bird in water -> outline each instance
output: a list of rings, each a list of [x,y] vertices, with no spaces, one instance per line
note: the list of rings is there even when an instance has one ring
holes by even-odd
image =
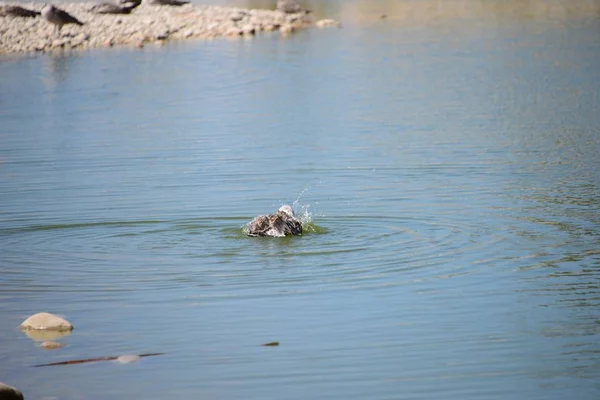
[[[15,5],[4,5],[0,7],[0,16],[28,17],[35,17],[41,14],[39,11],[32,10],[22,7]]]
[[[65,11],[50,4],[46,4],[42,9],[41,14],[44,19],[51,23],[55,25],[55,35],[57,31],[60,35],[60,31],[63,25],[70,24],[76,24],[81,26],[83,23]]]
[[[275,214],[256,216],[247,226],[248,232],[248,236],[256,236],[283,237],[289,235],[302,235],[302,224],[300,220],[295,217],[292,207],[288,205],[282,205]]]
[[[98,14],[130,14],[132,10],[140,5],[142,3],[127,3],[123,5],[113,4],[115,3],[102,2],[91,7],[89,11]]]

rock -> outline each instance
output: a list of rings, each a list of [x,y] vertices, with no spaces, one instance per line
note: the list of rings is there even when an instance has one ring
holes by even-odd
[[[285,24],[280,27],[281,34],[288,35],[294,32],[295,31],[295,27],[293,25],[289,24]]]
[[[284,13],[299,13],[303,12],[303,10],[301,6],[293,0],[278,0],[277,2],[276,9]]]
[[[332,19],[323,19],[316,22],[315,25],[316,26],[320,28],[331,27],[341,27],[341,23]]]
[[[39,346],[45,349],[58,349],[63,347],[66,345],[53,341],[45,341]]]
[[[278,24],[267,24],[269,25],[265,25],[264,28],[265,31],[275,31],[279,29],[280,27],[280,25]]]
[[[38,313],[26,319],[20,326],[20,330],[42,330],[65,331],[70,331],[73,329],[73,325],[65,319],[55,315],[45,312],[41,312],[43,313]]]
[[[243,31],[239,28],[236,27],[232,27],[226,31],[226,36],[239,36],[243,35]]]
[[[168,31],[164,31],[158,34],[156,37],[157,40],[167,40],[169,38],[170,32],[167,30]]]
[[[23,400],[24,398],[23,394],[17,389],[4,383],[0,382],[0,399],[5,400]]]
[[[243,20],[246,15],[246,13],[241,11],[237,11],[230,16],[230,20],[234,22],[238,22],[242,20]]]
[[[123,356],[119,356],[115,361],[123,364],[136,362],[140,360],[141,358],[140,356],[136,355],[121,355]]]
[[[255,35],[256,31],[255,27],[253,25],[249,24],[242,27],[242,31],[244,35]]]

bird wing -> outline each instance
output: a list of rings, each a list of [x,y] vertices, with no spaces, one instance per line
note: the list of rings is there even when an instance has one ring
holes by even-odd
[[[286,224],[289,232],[293,235],[301,235],[302,233],[302,225],[300,221],[298,219],[294,218],[289,218],[286,220]]]
[[[248,225],[248,236],[266,236],[266,232],[271,228],[271,222],[268,215],[263,215],[254,218]]]
[[[63,24],[73,23],[79,25],[83,25],[83,23],[73,16],[65,11],[57,8],[55,12],[61,21],[63,21]]]

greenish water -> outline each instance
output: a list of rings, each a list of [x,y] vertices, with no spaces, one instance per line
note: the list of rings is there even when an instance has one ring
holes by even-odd
[[[95,399],[118,398],[177,399],[292,398],[597,399],[600,395],[600,199],[599,20],[591,15],[566,15],[559,19],[543,13],[533,18],[499,17],[492,24],[485,13],[413,23],[392,14],[386,21],[349,19],[342,30],[309,30],[285,39],[266,34],[250,40],[189,41],[141,49],[121,48],[64,54],[2,57],[0,65],[0,380],[20,388],[28,399]],[[296,210],[311,220],[304,236],[275,239],[245,237],[241,227],[255,216],[295,202]],[[23,319],[40,310],[64,315],[76,326],[72,334],[58,340],[67,347],[49,352],[17,329]],[[123,365],[112,362],[39,368],[32,365],[84,358],[158,352],[166,354]],[[279,347],[259,346],[277,340]]]

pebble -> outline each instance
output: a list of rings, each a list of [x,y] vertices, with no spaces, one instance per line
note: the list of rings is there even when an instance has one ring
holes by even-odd
[[[61,29],[60,36],[54,34],[54,26],[40,17],[32,18],[24,18],[8,16],[0,16],[0,54],[5,53],[45,51],[66,48],[87,48],[124,45],[141,45],[145,43],[169,40],[234,36],[251,36],[263,31],[272,31],[281,30],[285,35],[314,25],[311,16],[303,13],[293,14],[286,14],[276,10],[253,9],[249,10],[233,7],[188,4],[180,7],[158,6],[144,3],[135,9],[128,15],[105,15],[95,14],[89,11],[92,6],[88,1],[78,3],[57,3],[57,6],[84,22],[84,26],[66,25]],[[43,3],[20,3],[19,5],[37,11],[41,10]],[[140,36],[147,38],[140,42]]]

